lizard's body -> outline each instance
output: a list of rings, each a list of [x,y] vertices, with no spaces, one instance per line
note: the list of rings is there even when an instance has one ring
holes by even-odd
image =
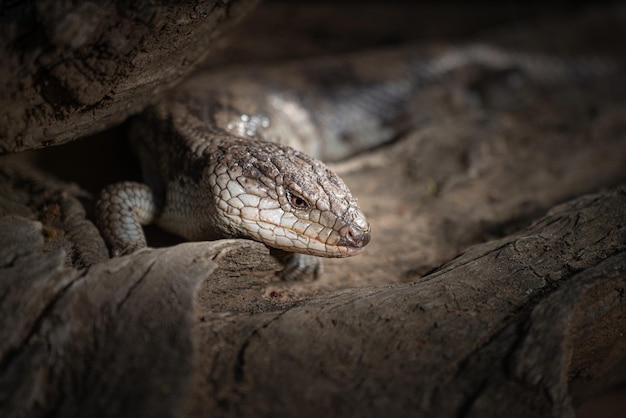
[[[436,84],[452,76],[463,67],[476,65],[496,71],[515,68],[534,80],[545,81],[600,75],[615,70],[613,62],[587,61],[581,66],[548,57],[506,53],[489,47],[479,45],[447,50],[407,48],[375,53],[358,54],[345,59],[324,59],[261,69],[255,68],[201,75],[189,80],[164,100],[146,111],[130,134],[141,161],[146,184],[124,183],[113,185],[103,191],[97,205],[97,220],[114,254],[128,253],[147,245],[140,225],[153,222],[189,240],[203,240],[230,237],[251,238],[283,251],[326,257],[342,257],[358,254],[370,240],[370,227],[346,185],[322,163],[306,154],[326,160],[337,160],[392,139],[413,125],[418,115],[411,114],[411,103],[424,86]],[[296,256],[289,263],[284,276],[291,277],[318,273],[318,263],[310,257]]]

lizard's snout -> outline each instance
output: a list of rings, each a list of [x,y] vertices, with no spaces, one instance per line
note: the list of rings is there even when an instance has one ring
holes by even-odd
[[[365,229],[355,225],[352,225],[343,227],[340,231],[340,245],[357,249],[360,249],[364,247],[369,243],[370,239],[370,228],[368,224]]]

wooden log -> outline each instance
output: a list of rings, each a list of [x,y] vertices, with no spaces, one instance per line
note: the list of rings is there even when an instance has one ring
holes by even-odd
[[[290,305],[261,295],[266,276],[278,268],[261,244],[237,240],[184,244],[166,249],[144,251],[78,271],[64,266],[63,251],[41,253],[40,225],[22,218],[4,218],[2,230],[16,233],[3,236],[2,273],[2,344],[0,368],[0,406],[4,416],[86,415],[93,416],[177,416],[184,410],[191,416],[313,416],[452,415],[485,416],[497,411],[515,416],[570,416],[575,402],[626,380],[624,331],[626,274],[625,187],[611,192],[583,197],[560,206],[526,230],[507,238],[472,247],[433,273],[409,284],[349,289]],[[235,298],[238,304],[224,304],[224,300]],[[242,287],[248,291],[233,296]]]
[[[31,2],[1,2],[0,7],[0,70],[3,80],[11,80],[0,85],[0,155],[58,144],[110,127],[139,112],[160,94],[170,88],[197,65],[214,46],[216,38],[257,4],[257,0],[238,0],[214,2],[191,2],[172,5],[166,1],[136,1],[131,3],[112,0],[97,2],[39,0]]]
[[[584,197],[558,207],[528,229],[516,235],[471,248],[430,275],[409,284],[352,289],[316,298],[300,305],[252,315],[248,312],[208,315],[198,326],[203,382],[197,389],[192,416],[200,416],[205,409],[218,416],[503,416],[572,416],[575,401],[626,379],[626,343],[623,337],[626,308],[623,295],[626,288],[626,229],[623,222],[626,211],[626,188],[621,188],[613,192]]]

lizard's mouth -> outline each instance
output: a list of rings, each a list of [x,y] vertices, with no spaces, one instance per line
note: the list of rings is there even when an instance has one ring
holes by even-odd
[[[351,247],[345,246],[343,247],[336,247],[338,252],[344,254],[339,256],[334,256],[337,257],[349,257],[354,256],[359,254],[363,251],[364,247]]]
[[[301,248],[293,246],[288,247],[284,246],[279,247],[272,243],[264,242],[269,246],[278,248],[290,252],[295,252],[327,258],[343,258],[355,256],[359,254],[363,251],[364,247],[355,247],[349,246],[331,245],[318,241],[310,241],[310,245],[306,248]]]
[[[371,237],[371,232],[368,224],[365,230],[353,227],[345,227],[326,235],[326,242],[319,238],[326,234],[319,234],[315,236],[309,236],[300,232],[279,227],[276,233],[278,237],[283,237],[287,239],[279,238],[275,238],[268,241],[262,240],[266,245],[287,251],[301,253],[328,258],[342,258],[354,256],[360,254],[369,242]]]
[[[270,247],[279,249],[289,252],[300,253],[329,258],[343,258],[358,255],[370,241],[371,235],[371,229],[368,223],[363,218],[356,222],[352,222],[337,229],[316,224],[294,222],[287,224],[279,224],[281,218],[277,216],[277,221],[271,222],[270,219],[261,220],[256,216],[244,217],[231,215],[227,213],[225,217],[230,218],[230,225],[235,226],[240,232],[239,236],[259,241]]]

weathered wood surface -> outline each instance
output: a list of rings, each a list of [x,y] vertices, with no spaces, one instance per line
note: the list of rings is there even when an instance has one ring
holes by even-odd
[[[433,273],[407,284],[355,288],[331,293],[299,303],[287,303],[268,294],[268,275],[278,267],[261,244],[245,241],[182,244],[168,249],[150,250],[78,270],[66,266],[64,250],[42,252],[44,240],[39,222],[9,216],[2,218],[1,269],[0,408],[5,416],[179,416],[184,411],[194,416],[403,416],[417,412],[429,416],[571,416],[575,403],[626,379],[624,327],[626,276],[626,187],[602,194],[585,196],[558,207],[527,229],[512,236],[473,247]]]
[[[39,0],[23,2],[1,2],[0,7],[0,107],[0,154],[15,152],[63,143],[117,124],[146,107],[159,94],[171,87],[198,64],[214,46],[216,38],[248,12],[258,0],[237,0],[212,2],[126,1],[107,0],[98,2]]]
[[[241,416],[469,416],[473,417],[496,416],[571,416],[573,412],[572,396],[577,402],[592,391],[626,379],[626,342],[623,337],[626,306],[623,293],[626,288],[626,228],[624,224],[626,188],[614,192],[585,197],[558,207],[521,234],[473,247],[432,274],[407,284],[346,290],[308,301],[304,304],[263,313],[237,312],[208,312],[197,326],[203,391],[195,394],[194,415]]]
[[[626,252],[626,139],[624,126],[626,79],[569,88],[545,88],[527,83],[521,92],[511,92],[497,82],[480,107],[460,103],[437,90],[423,99],[424,123],[400,141],[338,166],[373,225],[373,239],[363,256],[345,260],[328,260],[325,275],[317,282],[288,284],[275,281],[273,273],[281,267],[261,244],[242,240],[182,244],[109,260],[102,240],[90,219],[91,195],[80,188],[101,170],[88,169],[70,178],[80,185],[54,180],[41,166],[98,164],[100,152],[81,153],[73,161],[70,152],[0,160],[0,417],[76,416],[164,416],[514,416],[571,417],[575,408],[595,395],[626,383]],[[608,13],[605,22],[619,21],[620,13]],[[581,23],[570,25],[587,34]]]

